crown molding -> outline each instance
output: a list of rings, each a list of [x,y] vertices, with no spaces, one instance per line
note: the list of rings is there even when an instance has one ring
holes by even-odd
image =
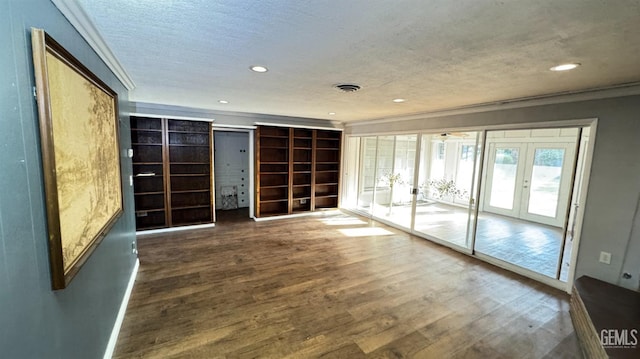
[[[640,82],[633,82],[624,84],[578,91],[573,91],[499,101],[488,103],[477,104],[435,111],[418,113],[400,116],[359,121],[345,122],[344,127],[362,126],[412,120],[418,120],[457,115],[462,115],[485,112],[520,108],[538,106],[584,101],[629,96],[640,95]]]
[[[342,130],[344,127],[344,123],[340,121],[321,119],[257,113],[227,111],[171,105],[143,102],[130,101],[129,105],[131,106],[130,114],[151,114],[160,115],[163,117],[175,118],[175,116],[187,116],[192,118],[205,119],[211,119],[224,117],[244,120],[249,124],[254,125],[256,121],[260,122],[279,123],[284,123],[289,124],[288,126],[296,124],[302,127],[310,128],[312,125],[324,129]]]
[[[136,87],[132,79],[106,43],[80,3],[72,0],[51,0],[54,4],[87,42],[90,46],[105,63],[125,87],[130,91]]]

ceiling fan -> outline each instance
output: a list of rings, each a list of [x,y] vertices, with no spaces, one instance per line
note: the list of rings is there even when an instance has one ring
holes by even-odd
[[[469,134],[465,132],[446,132],[442,133],[438,134],[440,135],[433,136],[440,139],[443,141],[450,138],[465,138],[469,136]]]

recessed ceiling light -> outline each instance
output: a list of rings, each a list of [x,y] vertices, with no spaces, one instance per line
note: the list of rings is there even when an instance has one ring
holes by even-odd
[[[401,98],[398,98],[391,100],[395,103],[401,103],[406,101],[406,99]]]
[[[221,104],[227,104],[230,102],[226,100],[219,100],[217,101]]]
[[[555,66],[550,68],[551,71],[566,71],[571,70],[576,68],[581,65],[578,63],[566,63],[568,64],[563,64]]]
[[[334,112],[327,112],[329,113],[327,114],[332,116],[337,114]]]
[[[250,69],[255,72],[263,73],[268,71],[268,69],[266,67],[258,65],[254,65],[256,66],[251,66]]]

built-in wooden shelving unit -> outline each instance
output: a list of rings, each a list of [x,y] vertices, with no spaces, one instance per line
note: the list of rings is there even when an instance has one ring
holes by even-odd
[[[309,212],[319,209],[338,207],[338,186],[340,163],[341,132],[299,128],[259,126],[256,135],[256,217],[262,217]]]
[[[140,117],[132,116],[131,121],[131,135],[134,154],[133,161],[134,189],[137,230],[144,230],[187,225],[210,223],[213,219],[212,186],[211,153],[211,133],[210,124],[205,122]]]

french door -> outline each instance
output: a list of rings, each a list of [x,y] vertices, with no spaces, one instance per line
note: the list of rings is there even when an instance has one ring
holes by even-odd
[[[489,143],[489,147],[486,183],[484,195],[484,210],[489,212],[553,226],[560,227],[564,225],[571,185],[571,175],[575,162],[575,140],[574,142],[542,143]]]

